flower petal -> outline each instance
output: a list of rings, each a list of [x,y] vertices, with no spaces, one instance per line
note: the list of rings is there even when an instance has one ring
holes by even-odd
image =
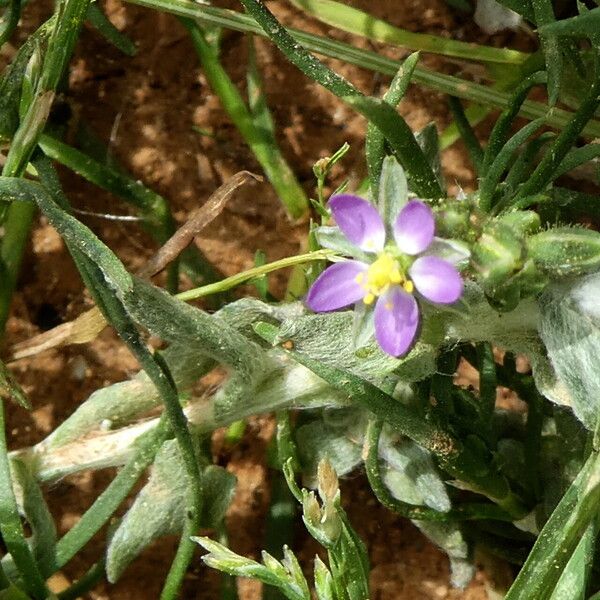
[[[328,205],[338,226],[347,239],[359,248],[368,252],[377,252],[382,251],[385,243],[385,228],[382,220],[376,208],[369,202],[357,196],[348,194],[341,194],[331,198]]]
[[[406,204],[401,211],[397,218],[393,229],[395,238],[397,245],[402,252],[411,255],[415,255],[420,253],[427,249],[433,239],[435,230],[435,221],[433,213],[428,205],[418,200],[413,200]]]
[[[379,297],[375,309],[375,332],[378,343],[385,352],[393,356],[401,356],[407,353],[415,338],[419,324],[419,311],[417,303],[414,297],[406,292],[399,286],[392,286],[386,293]]]
[[[324,312],[336,310],[354,303],[363,298],[366,294],[364,287],[360,285],[356,279],[361,274],[365,276],[368,269],[368,265],[359,261],[350,260],[333,264],[324,271],[311,286],[306,299],[307,307],[316,312]]]
[[[463,281],[455,266],[447,261],[435,256],[424,256],[417,259],[409,269],[409,275],[413,282],[418,292],[431,302],[445,304],[449,304],[453,303],[459,299],[463,290]]]

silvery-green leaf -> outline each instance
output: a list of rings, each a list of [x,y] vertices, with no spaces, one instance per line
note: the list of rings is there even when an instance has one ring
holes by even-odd
[[[522,17],[517,13],[503,6],[496,0],[477,0],[477,4],[474,16],[475,21],[487,34],[494,34],[505,29],[516,29],[522,24]]]
[[[392,239],[393,231],[393,225],[400,211],[408,200],[408,185],[406,176],[404,170],[394,156],[389,155],[384,158],[382,166],[382,170],[379,183],[379,195],[377,204],[378,210],[386,227],[389,239]]]
[[[156,457],[148,482],[137,496],[134,502],[123,518],[112,538],[107,549],[106,570],[109,581],[115,582],[134,558],[155,539],[162,536],[181,533],[185,519],[186,495],[188,488],[187,473],[176,440],[168,440],[163,444]],[[204,485],[206,492],[203,508],[203,526],[214,527],[222,517],[232,498],[235,484],[235,477],[220,467],[213,466],[206,468]]]
[[[548,289],[540,299],[540,335],[546,347],[548,356],[556,374],[559,384],[563,385],[570,397],[571,407],[578,418],[591,431],[596,427],[598,413],[600,406],[600,371],[598,367],[598,358],[600,354],[600,323],[597,318],[597,308],[591,308],[591,298],[598,298],[600,293],[600,275],[596,274],[568,283],[557,284]]]
[[[401,371],[408,381],[417,381],[426,377],[435,371],[435,361],[436,349],[427,344],[417,343],[413,349],[406,357],[399,359],[390,356],[383,352],[374,340],[355,351],[352,341],[353,315],[350,310],[336,313],[308,315],[297,319],[283,321],[276,342],[280,343],[291,339],[296,350],[324,363],[350,372],[373,382],[395,371]]]
[[[412,521],[424,534],[427,538],[442,549],[448,556],[450,560],[451,572],[451,581],[452,585],[459,588],[463,588],[467,586],[475,574],[475,566],[468,560],[469,554],[469,549],[466,541],[458,524],[452,522]]]
[[[215,465],[210,465],[204,469],[202,474],[203,490],[202,526],[213,529],[219,526],[233,498],[234,493],[237,480],[235,476],[222,467]]]
[[[106,568],[108,580],[112,583],[116,582],[130,562],[147,546],[155,539],[164,535],[180,533],[185,519],[185,498],[188,485],[186,471],[175,440],[167,440],[159,450],[148,482],[137,496],[133,504],[123,518],[112,538],[107,549]]]
[[[317,468],[321,460],[326,459],[330,462],[339,476],[347,474],[362,462],[362,442],[366,425],[365,411],[354,409],[343,409],[332,411],[340,417],[337,423],[333,423],[318,419],[300,426],[295,433],[301,459],[304,466],[307,487],[316,487],[317,479]]]
[[[398,439],[386,429],[380,440],[379,451],[383,464],[382,473],[384,482],[394,497],[401,501],[416,505],[426,505],[441,512],[448,512],[451,508],[451,503],[444,484],[428,452],[407,438]]]
[[[57,447],[79,438],[88,432],[102,428],[118,428],[130,422],[138,415],[149,411],[160,403],[159,392],[143,370],[128,381],[119,382],[108,387],[96,390],[75,412],[43,441],[44,448]],[[259,320],[276,323],[288,318],[293,319],[305,314],[306,310],[300,302],[275,305],[268,304],[252,298],[245,298],[229,304],[213,315],[213,319],[222,319],[247,337],[256,338],[251,324]],[[200,355],[196,349],[184,343],[174,343],[161,353],[179,390],[185,391],[217,364],[212,358]]]

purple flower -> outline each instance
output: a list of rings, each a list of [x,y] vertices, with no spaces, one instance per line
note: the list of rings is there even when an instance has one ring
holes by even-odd
[[[386,240],[385,226],[376,208],[366,200],[353,195],[345,194],[332,197],[329,203],[334,219],[346,239],[372,261],[350,260],[335,263],[323,272],[309,290],[306,302],[309,308],[316,312],[333,311],[361,301],[368,306],[374,305],[375,336],[382,349],[390,355],[399,356],[406,354],[414,342],[420,323],[419,305],[416,296],[433,303],[450,304],[458,300],[463,292],[463,282],[455,266],[450,262],[427,252],[434,240],[435,222],[431,209],[420,200],[409,201],[402,209],[393,224],[393,240]]]

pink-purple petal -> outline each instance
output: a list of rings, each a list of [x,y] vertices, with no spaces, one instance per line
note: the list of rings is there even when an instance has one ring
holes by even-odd
[[[400,212],[394,224],[393,230],[396,243],[400,250],[406,254],[411,255],[416,255],[426,250],[433,240],[435,231],[435,219],[430,207],[421,201],[414,200],[407,203]]]
[[[435,256],[424,256],[417,259],[409,269],[409,275],[419,293],[432,303],[449,304],[456,302],[462,294],[463,290],[463,281],[455,266],[445,260]]]
[[[375,323],[375,334],[378,343],[385,352],[393,356],[401,356],[407,353],[414,341],[419,325],[419,312],[418,305],[414,297],[406,292],[399,286],[392,286],[387,292],[380,296],[376,303],[374,319]]]
[[[360,249],[369,252],[377,252],[382,251],[385,243],[385,228],[382,220],[376,208],[369,202],[357,196],[349,194],[341,194],[331,198],[328,205],[338,226],[347,239]]]
[[[324,271],[311,286],[306,299],[307,306],[315,312],[327,312],[342,308],[354,303],[363,298],[366,293],[364,287],[358,283],[357,278],[361,274],[366,277],[368,265],[359,261],[350,260],[333,264]]]

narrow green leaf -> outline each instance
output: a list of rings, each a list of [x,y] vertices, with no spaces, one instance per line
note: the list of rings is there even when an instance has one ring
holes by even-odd
[[[542,530],[522,569],[505,597],[505,600],[545,600],[550,598],[554,589],[578,545],[585,530],[597,514],[600,500],[600,455],[594,452],[590,456],[574,481],[564,495]]]
[[[505,48],[497,48],[453,40],[428,34],[414,33],[394,26],[382,19],[377,18],[368,13],[334,0],[289,0],[296,7],[307,12],[321,21],[338,28],[349,33],[362,36],[374,41],[406,47],[413,50],[436,53],[445,56],[477,61],[517,65],[522,63],[527,57],[525,53]]]
[[[591,573],[595,551],[597,526],[595,522],[588,526],[574,552],[561,575],[557,585],[552,594],[550,600],[585,600],[587,597],[586,591]]]
[[[26,589],[31,593],[33,597],[40,600],[47,597],[48,591],[45,584],[45,580],[41,573],[25,537],[13,488],[5,434],[4,402],[0,399],[0,488],[2,492],[0,496],[0,531],[4,543],[12,558]]]
[[[20,19],[21,9],[21,0],[10,0],[9,4],[0,20],[0,48],[9,39],[16,28]]]
[[[549,33],[557,35],[582,36],[596,36],[600,30],[600,8],[594,8],[577,16],[545,24],[540,29],[540,33]]]
[[[559,134],[540,162],[532,175],[524,184],[515,198],[515,202],[525,197],[541,192],[552,179],[553,175],[574,145],[586,124],[592,118],[600,104],[600,66],[596,69],[595,78],[590,87],[579,108],[569,122]]]
[[[514,134],[504,145],[493,161],[490,165],[480,186],[479,193],[479,204],[481,209],[487,212],[494,207],[494,197],[501,181],[502,176],[508,167],[515,151],[532,135],[545,124],[545,120],[542,118],[531,122]]]
[[[364,96],[349,83],[331,70],[304,49],[286,30],[259,0],[241,0],[245,8],[260,25],[283,53],[287,59],[309,77],[352,106],[382,131],[405,169],[416,192],[424,197],[438,199],[442,193],[429,166],[423,157],[423,153],[419,148],[410,129],[402,117],[385,101]]]
[[[210,85],[219,98],[224,108],[254,154],[279,196],[290,216],[295,220],[304,216],[308,208],[308,201],[293,172],[284,158],[269,129],[263,131],[263,124],[259,121],[255,122],[256,117],[246,105],[239,91],[221,64],[214,47],[209,44],[199,26],[189,18],[181,20],[188,30],[194,47]],[[254,96],[259,82],[256,76],[253,81]],[[264,103],[261,117],[262,121],[268,118],[265,113],[266,105]],[[258,110],[256,103],[254,108]]]
[[[558,36],[551,31],[545,31],[542,29],[539,33],[548,75],[548,93],[550,106],[554,106],[558,100],[559,96],[562,73],[563,58],[561,50],[561,44]],[[556,21],[553,6],[551,0],[531,0],[531,4],[533,9],[536,22],[539,28]]]
[[[473,165],[477,174],[481,172],[484,154],[480,144],[470,123],[466,116],[465,112],[459,99],[453,96],[449,96],[449,105],[456,125],[466,147]]]
[[[93,1],[88,7],[86,16],[95,29],[108,41],[127,56],[135,56],[137,49],[135,44],[124,34],[114,26],[97,3]]]
[[[52,573],[55,560],[57,532],[52,515],[46,503],[40,486],[28,469],[25,464],[17,460],[11,464],[13,479],[20,488],[22,499],[22,511],[31,529],[31,547],[37,563],[42,574],[47,577]]]
[[[382,165],[386,154],[385,149],[385,138],[383,132],[373,124],[369,123],[367,127],[367,132],[365,140],[365,151],[370,183],[371,193],[375,199],[378,195],[378,188],[381,176]],[[382,98],[395,108],[398,105],[408,89],[412,75],[419,59],[419,53],[413,53],[406,58],[397,72],[392,81],[389,88]]]
[[[532,88],[547,81],[547,74],[544,72],[536,72],[531,75],[522,81],[510,97],[508,105],[497,120],[490,134],[487,146],[484,153],[483,163],[481,167],[480,176],[485,177],[491,165],[505,144],[512,124],[524,103],[528,94]]]
[[[551,179],[552,181],[574,169],[600,156],[600,143],[594,143],[578,148],[574,148],[567,153],[563,160],[558,166]]]

